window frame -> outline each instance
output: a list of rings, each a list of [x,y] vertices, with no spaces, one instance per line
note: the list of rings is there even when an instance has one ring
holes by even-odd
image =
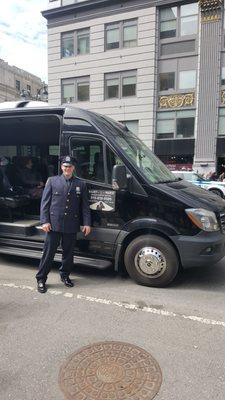
[[[133,19],[129,19],[115,22],[106,23],[104,26],[104,50],[107,51],[129,48],[137,47],[138,45],[138,18],[131,18]],[[109,31],[111,26],[112,28],[113,26],[118,27],[119,33],[119,46],[114,48],[107,48],[107,31]],[[129,47],[124,46],[124,28],[127,26],[136,26],[136,44],[133,46],[127,46]]]
[[[158,140],[186,140],[193,139],[195,138],[196,118],[196,109],[194,108],[190,109],[184,109],[174,110],[160,111],[157,112],[156,121],[156,126],[155,139]],[[194,129],[193,136],[185,137],[178,137],[177,134],[178,129],[177,124],[178,119],[182,119],[179,117],[179,113],[181,112],[185,112],[186,111],[194,111],[195,115],[189,118],[194,118]],[[159,136],[162,134],[158,134],[157,131],[157,122],[161,120],[164,121],[173,120],[174,122],[174,128],[173,137],[169,138],[165,138]],[[173,118],[165,118],[159,119],[158,117],[158,113],[172,113],[170,114],[175,113],[175,117]]]
[[[177,71],[175,70],[176,71],[160,72],[159,71],[158,78],[158,92],[161,93],[174,93],[176,90],[176,81]],[[167,90],[160,90],[160,84],[161,86],[160,77],[163,74],[171,74],[173,73],[174,75],[174,87],[173,89],[171,88]]]
[[[168,59],[161,58],[158,63],[158,71],[157,84],[158,84],[157,88],[158,96],[173,94],[181,94],[185,93],[196,92],[197,84],[197,78],[198,80],[197,72],[198,64],[197,57],[194,55],[191,56],[179,58],[181,57],[176,57],[168,60]],[[180,77],[181,73],[194,72],[195,72],[195,86],[191,88],[181,89],[180,86]],[[160,90],[160,79],[162,74],[169,74],[171,73],[175,73],[174,85],[173,89],[164,90]]]
[[[224,79],[222,79],[223,71],[224,69],[224,76],[225,74],[225,66],[222,65],[221,68],[220,85],[224,90],[225,86],[225,76]],[[224,83],[222,83],[222,80],[224,80]]]
[[[221,118],[225,119],[225,107],[219,107],[218,112],[218,126],[217,133],[217,137],[224,137],[225,135],[225,131],[224,134],[220,134],[219,132],[220,124],[220,118]],[[224,112],[224,114],[223,116],[222,112]],[[220,114],[221,113],[221,116]]]
[[[196,91],[197,81],[197,68],[195,69],[180,69],[176,64],[175,70],[173,71],[163,72],[159,72],[158,77],[158,94],[161,95],[165,95],[179,93],[187,93],[191,92]],[[183,89],[180,88],[180,73],[183,72],[192,72],[190,71],[195,71],[195,87]],[[173,73],[175,74],[174,81],[174,89],[162,90],[160,90],[160,76],[161,74],[165,74],[167,73]]]
[[[108,100],[123,99],[135,97],[137,97],[137,70],[135,69],[136,70],[120,71],[121,72],[105,73],[104,76],[104,100]],[[135,93],[134,95],[126,96],[122,96],[123,82],[123,78],[127,78],[128,77],[134,77],[136,78],[135,87]],[[108,80],[113,79],[118,79],[119,84],[118,85],[118,97],[107,97],[107,79],[108,77]]]
[[[60,53],[61,59],[66,59],[72,57],[82,56],[88,54],[90,54],[90,27],[86,27],[88,28],[83,28],[72,31],[69,31],[61,32],[60,37]],[[73,39],[73,53],[75,54],[68,56],[63,56],[63,36],[69,35],[70,33]],[[78,39],[80,35],[84,35],[85,34],[85,30],[86,32],[89,40],[88,43],[89,43],[88,50],[86,53],[79,53],[78,50]]]
[[[159,40],[164,42],[176,41],[180,39],[181,40],[186,40],[190,38],[197,37],[199,33],[199,22],[200,14],[199,10],[198,13],[185,16],[181,16],[181,7],[187,4],[182,4],[169,7],[169,3],[167,7],[160,7],[159,10]],[[176,7],[177,9],[177,17],[175,18],[176,22],[176,35],[172,37],[162,38],[160,36],[161,32],[160,25],[161,27],[161,22],[165,22],[170,21],[169,19],[164,21],[161,21],[160,16],[160,11],[163,9],[169,8],[173,8]],[[182,21],[180,20],[191,16],[197,16],[197,32],[186,35],[181,35],[181,22]],[[188,4],[199,4],[196,2],[192,2]]]
[[[17,92],[20,92],[21,90],[21,81],[17,79],[15,81],[15,87]],[[17,84],[18,82],[18,86]]]
[[[90,77],[89,75],[87,76],[78,77],[72,78],[65,78],[61,79],[61,104],[65,104],[66,103],[62,100],[64,99],[63,94],[63,88],[64,84],[73,84],[74,86],[74,100],[71,104],[81,102],[90,101]],[[86,100],[78,100],[78,84],[81,83],[86,83],[84,82],[88,82],[89,86],[89,98]]]
[[[126,128],[136,135],[140,134],[139,133],[139,121],[141,120],[135,119],[133,120],[131,119],[127,120],[120,120],[119,122],[126,126]],[[135,132],[130,129],[129,128],[127,124],[131,123],[133,122],[137,123],[137,132]]]
[[[104,173],[104,182],[97,181],[80,177],[78,178],[90,184],[97,186],[101,186],[103,185],[107,187],[112,188],[112,183],[109,183],[109,178],[107,168],[107,147],[111,150],[116,154],[115,150],[111,148],[111,146],[106,141],[106,140],[101,137],[97,134],[86,134],[78,132],[73,132],[73,133],[69,138],[69,152],[72,156],[72,150],[71,143],[72,139],[92,141],[96,141],[101,142],[102,146],[103,153]]]
[[[178,69],[177,80],[177,90],[179,91],[186,92],[184,91],[188,91],[192,90],[190,91],[196,90],[197,76],[197,69],[193,69],[189,70],[190,69],[185,70],[181,69],[179,71]],[[192,72],[194,71],[195,73],[195,85],[194,87],[184,88],[180,88],[180,74],[183,73]]]

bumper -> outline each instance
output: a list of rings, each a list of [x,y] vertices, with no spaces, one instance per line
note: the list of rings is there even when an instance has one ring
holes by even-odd
[[[179,253],[181,261],[182,266],[185,268],[209,265],[215,263],[221,259],[225,256],[225,236],[220,232],[201,232],[195,236],[184,236],[170,237],[176,247]]]

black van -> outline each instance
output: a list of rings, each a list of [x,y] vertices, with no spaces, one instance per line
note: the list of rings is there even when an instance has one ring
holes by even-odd
[[[225,230],[225,201],[217,196],[175,177],[142,141],[121,124],[101,115],[69,106],[52,107],[45,103],[21,101],[16,103],[1,103],[0,109],[0,253],[35,257],[40,258],[42,250],[44,237],[39,221],[40,196],[32,194],[21,180],[24,159],[32,158],[32,170],[39,175],[41,181],[45,183],[48,177],[59,172],[59,157],[69,154],[77,159],[76,174],[87,183],[92,214],[92,233],[86,238],[79,232],[74,258],[77,263],[104,269],[113,264],[116,271],[121,271],[124,267],[131,277],[141,284],[161,287],[170,283],[175,277],[180,266],[184,268],[215,263],[224,256]],[[60,248],[55,259],[60,259]]]

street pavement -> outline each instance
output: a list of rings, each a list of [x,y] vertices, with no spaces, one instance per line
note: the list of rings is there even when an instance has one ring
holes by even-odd
[[[140,286],[126,277],[120,277],[112,271],[95,271],[88,269],[77,268],[72,275],[76,286],[70,289],[63,286],[59,279],[56,263],[50,274],[48,281],[48,293],[38,294],[34,277],[38,266],[37,260],[0,256],[0,400],[64,400],[58,384],[59,369],[68,356],[84,346],[101,341],[122,341],[139,346],[149,352],[158,362],[161,368],[163,377],[161,389],[155,399],[160,400],[225,400],[225,259],[211,267],[186,270],[170,287],[161,289]]]

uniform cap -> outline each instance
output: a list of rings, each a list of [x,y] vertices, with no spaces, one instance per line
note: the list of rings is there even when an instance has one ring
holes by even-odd
[[[75,161],[76,161],[75,159],[69,156],[65,156],[63,157],[62,157],[61,161],[61,165],[67,166],[68,165],[75,165]]]

